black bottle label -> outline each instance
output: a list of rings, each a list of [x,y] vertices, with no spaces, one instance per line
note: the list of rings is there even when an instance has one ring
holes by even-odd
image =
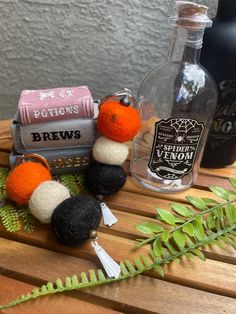
[[[191,172],[193,166],[201,136],[205,125],[194,119],[182,118],[170,118],[170,119],[158,121],[155,125],[155,132],[151,155],[148,165],[151,172],[164,179],[173,180],[179,179]]]

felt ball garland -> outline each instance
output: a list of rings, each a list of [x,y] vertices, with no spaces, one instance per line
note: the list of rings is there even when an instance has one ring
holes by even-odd
[[[129,90],[125,89],[125,90],[106,97],[100,103],[100,108],[97,121],[97,126],[101,135],[96,141],[93,147],[93,156],[96,162],[92,163],[86,172],[85,181],[87,188],[101,201],[105,195],[110,195],[114,194],[120,190],[126,182],[127,176],[122,167],[121,166],[128,156],[128,147],[124,144],[122,142],[132,139],[140,129],[140,118],[138,112],[135,108],[131,107],[131,103],[136,104],[135,99],[131,95]],[[101,205],[104,225],[110,226],[116,223],[117,219],[106,204],[102,203]]]
[[[78,246],[93,235],[95,239],[92,243],[94,250],[101,262],[110,277],[118,277],[120,273],[120,266],[110,258],[106,252],[98,244],[95,231],[98,227],[102,216],[105,225],[110,226],[117,222],[117,218],[112,213],[108,207],[104,202],[101,203],[96,199],[103,200],[104,196],[117,193],[124,185],[127,179],[127,175],[121,166],[128,156],[128,147],[122,143],[133,138],[139,130],[140,126],[140,118],[137,110],[129,105],[135,100],[131,97],[129,90],[125,90],[105,98],[100,104],[100,108],[97,121],[97,126],[101,135],[94,144],[93,151],[94,162],[89,165],[85,174],[85,184],[88,190],[94,194],[97,198],[86,195],[79,195],[71,197],[69,192],[65,186],[58,182],[53,181],[49,170],[37,162],[28,161],[16,166],[7,178],[6,187],[8,197],[19,204],[28,204],[32,214],[43,223],[51,223],[52,229],[56,237],[62,244],[71,246],[72,245]]]

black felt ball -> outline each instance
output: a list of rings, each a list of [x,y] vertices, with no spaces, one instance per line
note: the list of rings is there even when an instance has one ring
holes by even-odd
[[[51,221],[53,231],[54,231],[57,238],[60,242],[66,245],[73,246],[79,245],[88,239],[90,235],[91,230],[95,230],[98,228],[101,218],[101,210],[100,203],[96,199],[91,196],[79,196],[81,195],[71,197],[65,200],[57,206],[53,213]]]
[[[85,184],[88,190],[97,195],[111,195],[116,193],[122,188],[126,181],[127,175],[121,166],[114,165],[110,165],[94,162],[93,161],[87,169],[85,176]]]

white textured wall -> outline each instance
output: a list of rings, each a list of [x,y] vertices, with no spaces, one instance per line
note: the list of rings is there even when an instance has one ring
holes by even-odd
[[[94,98],[99,98],[126,86],[135,92],[145,72],[158,63],[165,57],[168,48],[170,31],[168,23],[168,15],[173,12],[175,4],[174,0],[52,0],[0,0],[0,119],[13,116],[21,89],[30,89],[65,86],[88,85],[93,93]],[[196,1],[210,6],[210,14],[214,16],[217,0]]]

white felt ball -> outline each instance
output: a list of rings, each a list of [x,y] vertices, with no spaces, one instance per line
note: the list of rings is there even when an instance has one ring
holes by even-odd
[[[51,217],[55,208],[64,200],[70,197],[70,193],[66,187],[60,183],[55,181],[45,181],[39,185],[34,191],[29,201],[29,208],[32,215],[39,219],[43,223],[50,223]]]
[[[125,144],[118,142],[114,141],[103,136],[100,136],[96,141],[93,147],[93,156],[96,161],[106,164],[113,165],[121,165],[126,159],[128,155],[128,148]]]

